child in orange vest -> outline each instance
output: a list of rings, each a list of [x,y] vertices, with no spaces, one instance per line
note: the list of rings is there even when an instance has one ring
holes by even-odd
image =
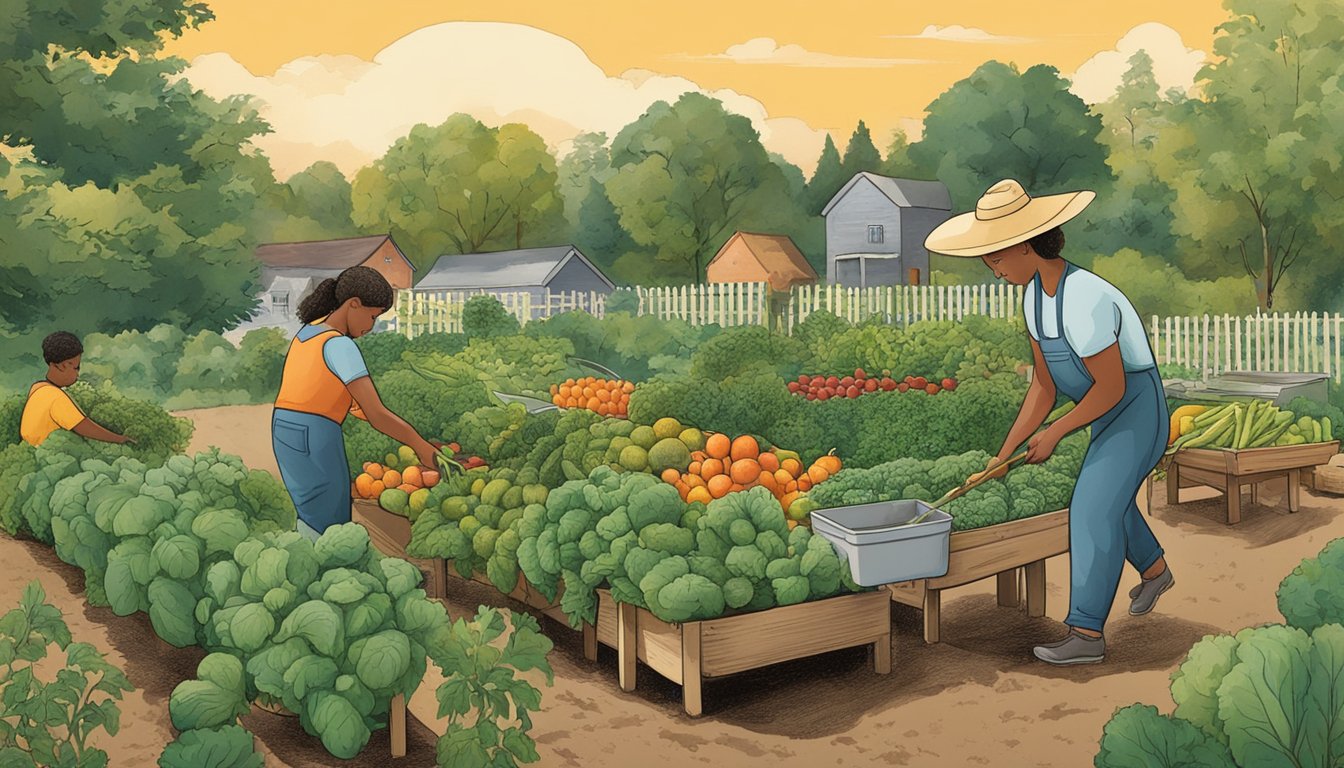
[[[47,336],[42,343],[44,359],[48,366],[47,377],[31,386],[21,417],[20,433],[23,440],[37,447],[58,429],[65,429],[87,438],[118,444],[135,441],[104,428],[87,417],[64,390],[78,380],[83,350],[80,340],[70,332],[60,331]]]

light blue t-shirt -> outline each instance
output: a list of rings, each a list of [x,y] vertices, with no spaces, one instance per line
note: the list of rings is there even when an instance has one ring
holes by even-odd
[[[1116,287],[1096,274],[1076,268],[1068,276],[1065,282],[1063,316],[1063,335],[1069,346],[1080,358],[1087,358],[1100,353],[1118,341],[1125,371],[1134,371],[1152,367],[1155,362],[1143,323],[1128,298]],[[1035,277],[1024,292],[1023,309],[1027,327],[1032,339],[1040,340],[1041,332],[1035,325],[1035,300],[1037,279]],[[1056,299],[1042,292],[1043,301],[1041,322],[1046,338],[1056,338],[1061,334],[1057,328]]]
[[[341,335],[328,339],[323,346],[323,357],[328,369],[346,385],[369,374],[361,353],[354,341],[347,336]],[[304,325],[298,333],[299,341],[306,341],[329,329],[322,325]]]

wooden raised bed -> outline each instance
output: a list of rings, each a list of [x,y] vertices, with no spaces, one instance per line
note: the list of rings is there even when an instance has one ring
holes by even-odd
[[[958,587],[996,575],[999,606],[1015,607],[1020,605],[1018,590],[1018,570],[1025,571],[1026,612],[1031,617],[1045,616],[1045,559],[1069,552],[1068,509],[979,529],[955,532],[950,535],[948,572],[943,576],[887,585],[891,600],[923,610],[924,641],[931,644],[940,641],[941,594],[943,590]],[[1146,498],[1141,488],[1140,499]]]
[[[406,547],[410,540],[411,526],[409,519],[381,508],[374,500],[355,499],[352,505],[352,521],[361,524],[368,530],[371,542],[384,555],[405,559],[421,570],[425,575],[424,588],[428,597],[437,599],[446,596],[446,564],[442,558],[421,559],[407,556]]]
[[[1327,463],[1339,450],[1339,440],[1329,442],[1235,450],[1231,449],[1180,449],[1173,455],[1166,479],[1167,501],[1172,506],[1179,504],[1179,488],[1198,485],[1209,486],[1224,492],[1227,500],[1226,523],[1231,525],[1241,521],[1243,485],[1251,485],[1251,503],[1259,503],[1258,483],[1285,476],[1288,487],[1288,509],[1291,514],[1300,508],[1300,488],[1303,470]]]
[[[767,610],[679,624],[665,623],[647,610],[628,604],[617,604],[606,589],[600,589],[596,641],[617,649],[620,687],[625,691],[635,690],[637,661],[642,661],[660,675],[683,686],[683,706],[689,716],[701,715],[703,680],[855,646],[872,645],[875,672],[882,674],[890,673],[891,627],[888,597],[881,591],[846,595]]]

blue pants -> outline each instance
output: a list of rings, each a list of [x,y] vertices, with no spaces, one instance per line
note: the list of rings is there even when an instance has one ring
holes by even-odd
[[[322,416],[275,408],[272,421],[273,447],[283,482],[293,501],[299,518],[298,530],[312,539],[332,525],[350,522],[352,501],[349,472],[340,425]]]

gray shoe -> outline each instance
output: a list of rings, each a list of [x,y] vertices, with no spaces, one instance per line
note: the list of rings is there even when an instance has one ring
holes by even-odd
[[[1055,643],[1036,647],[1032,651],[1039,660],[1056,665],[1069,665],[1098,663],[1104,661],[1105,651],[1105,643],[1102,637],[1093,638],[1072,630],[1064,640]]]
[[[1160,575],[1150,580],[1144,580],[1129,592],[1132,602],[1128,613],[1135,616],[1147,614],[1152,611],[1160,595],[1174,586],[1174,579],[1169,566]]]

